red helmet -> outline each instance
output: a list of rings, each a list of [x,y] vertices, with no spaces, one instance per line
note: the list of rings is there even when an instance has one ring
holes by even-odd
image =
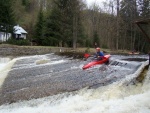
[[[98,48],[97,46],[96,50],[100,50],[99,46]]]

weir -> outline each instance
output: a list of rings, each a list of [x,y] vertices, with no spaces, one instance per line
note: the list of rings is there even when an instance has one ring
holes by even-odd
[[[108,85],[121,80],[128,77],[131,78],[135,78],[140,71],[142,71],[142,69],[147,64],[143,64],[143,62],[133,62],[135,61],[129,62],[130,61],[121,60],[123,57],[119,57],[122,58],[119,60],[113,60],[117,57],[116,56],[112,57],[112,62],[108,65],[102,65],[96,66],[87,70],[82,70],[82,66],[88,62],[86,61],[82,61],[77,59],[75,60],[70,60],[70,58],[67,58],[59,56],[53,54],[50,54],[46,55],[40,55],[27,57],[23,57],[16,59],[15,58],[15,63],[12,67],[7,76],[7,77],[1,87],[0,92],[0,104],[11,103],[16,102],[22,100],[30,100],[36,98],[40,98],[52,95],[60,94],[60,93],[76,91],[86,87],[89,88],[97,88],[99,87]]]

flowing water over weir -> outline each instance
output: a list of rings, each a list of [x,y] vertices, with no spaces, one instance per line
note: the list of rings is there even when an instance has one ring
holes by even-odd
[[[58,56],[54,54],[48,54],[46,55],[39,55],[27,57],[22,57],[14,59],[6,64],[5,64],[4,68],[0,68],[0,113],[130,113],[150,113],[150,97],[149,99],[150,91],[150,68],[149,70],[146,77],[142,83],[136,82],[137,78],[145,66],[148,65],[148,56],[124,56],[114,55],[112,56],[108,65],[98,65],[86,70],[82,70],[83,65],[89,62],[88,60],[86,61]],[[138,61],[139,58],[141,62]]]

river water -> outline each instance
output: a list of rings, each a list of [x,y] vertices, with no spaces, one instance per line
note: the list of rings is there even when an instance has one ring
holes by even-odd
[[[104,73],[109,73],[106,77],[110,75],[113,76],[114,72],[116,78],[119,77],[118,81],[114,81],[106,85],[94,88],[84,87],[78,90],[69,92],[65,92],[51,96],[47,96],[42,98],[27,100],[22,100],[15,103],[0,105],[0,113],[150,113],[150,68],[147,74],[147,76],[142,84],[138,82],[134,84],[131,82],[135,75],[136,77],[140,72],[140,68],[142,68],[149,62],[147,61],[140,62],[134,61],[126,61],[121,59],[131,58],[131,56],[119,56],[115,55],[110,59],[112,60],[109,67],[104,66],[96,66],[85,71],[86,72],[94,74],[99,72],[103,67],[106,69]],[[15,70],[24,70],[28,68],[39,68],[39,66],[48,66],[50,65],[53,70],[51,70],[48,72],[53,74],[50,76],[53,76],[57,73],[64,73],[62,70],[66,71],[65,73],[69,73],[71,70],[75,72],[71,74],[79,73],[84,74],[82,68],[83,65],[89,61],[73,60],[69,58],[64,58],[48,55],[41,56],[37,56],[25,57],[14,59],[10,61],[10,59],[4,59],[0,58],[0,75],[2,80],[3,72],[9,72],[7,71],[18,72]],[[52,68],[57,65],[58,66],[64,65],[61,71],[59,71]],[[148,60],[148,56],[140,56],[140,58],[147,58]],[[14,64],[17,60],[20,63]],[[132,56],[132,58],[137,58],[137,56]],[[4,81],[0,80],[3,85]],[[109,70],[112,70],[110,74],[109,71]],[[118,76],[122,74],[122,77]],[[28,59],[25,61],[21,61],[23,60]],[[35,60],[33,63],[33,58]],[[123,64],[127,64],[126,66]],[[6,78],[7,74],[5,77]]]

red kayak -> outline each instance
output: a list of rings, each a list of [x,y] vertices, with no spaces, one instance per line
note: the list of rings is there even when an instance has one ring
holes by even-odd
[[[91,67],[92,66],[100,64],[102,64],[108,61],[110,57],[110,55],[105,55],[103,59],[101,60],[96,60],[89,63],[83,66],[82,69],[84,70]]]

